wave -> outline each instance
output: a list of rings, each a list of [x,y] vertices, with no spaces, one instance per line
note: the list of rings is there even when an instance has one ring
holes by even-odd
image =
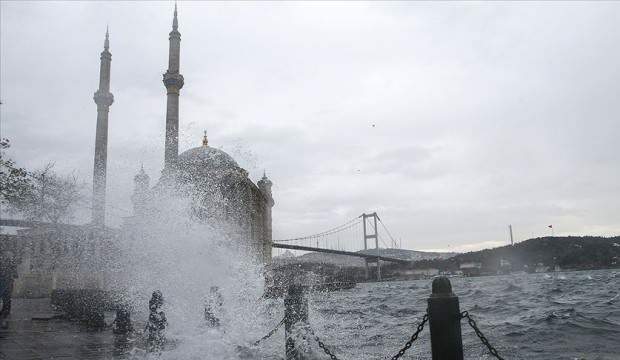
[[[574,315],[575,313],[575,309],[573,308],[567,308],[569,309],[558,310],[549,312],[545,314],[544,320],[548,322],[557,319],[567,319]]]
[[[481,290],[479,289],[475,289],[477,290],[473,291],[472,295],[482,295],[485,293]]]
[[[507,287],[502,290],[505,292],[522,291],[522,289],[521,287],[514,284],[510,283]]]

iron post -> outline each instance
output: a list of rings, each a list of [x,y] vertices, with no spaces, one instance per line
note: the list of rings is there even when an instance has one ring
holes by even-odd
[[[433,280],[432,287],[432,293],[428,300],[428,318],[431,338],[432,360],[463,360],[463,349],[462,344],[460,314],[459,299],[452,291],[451,283],[447,277],[438,277]]]
[[[287,295],[284,300],[285,310],[285,352],[286,360],[302,360],[306,359],[302,351],[301,351],[296,347],[294,338],[294,330],[308,325],[308,304],[307,300],[304,296],[302,285],[297,284],[293,284],[288,287]]]

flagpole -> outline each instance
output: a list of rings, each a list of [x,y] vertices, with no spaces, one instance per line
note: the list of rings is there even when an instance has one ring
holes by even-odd
[[[552,224],[547,226],[549,227],[548,228],[552,229],[551,230],[551,237],[554,237],[554,229]]]

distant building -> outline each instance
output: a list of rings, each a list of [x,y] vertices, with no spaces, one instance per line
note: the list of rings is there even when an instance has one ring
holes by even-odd
[[[401,274],[409,277],[418,278],[427,278],[439,275],[439,270],[435,268],[427,268],[423,269],[410,269],[406,270]]]
[[[499,266],[497,272],[499,274],[507,274],[511,272],[512,270],[512,266],[511,262],[505,259],[501,258],[499,262]]]
[[[482,263],[478,262],[463,262],[465,263],[461,263],[459,267],[462,270],[471,269],[475,268],[476,269],[481,269],[482,267]]]
[[[459,265],[459,269],[462,271],[465,276],[475,276],[480,275],[482,266],[482,263],[478,262],[464,262]]]
[[[548,272],[549,270],[549,266],[547,266],[542,263],[538,263],[535,268],[534,272],[537,273],[541,273]]]

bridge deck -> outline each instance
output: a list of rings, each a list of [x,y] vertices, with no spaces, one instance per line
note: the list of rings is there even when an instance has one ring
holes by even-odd
[[[371,260],[376,261],[377,259],[388,262],[408,263],[411,261],[406,260],[388,257],[361,253],[357,252],[351,252],[347,251],[326,249],[313,247],[295,245],[285,244],[274,242],[271,247],[286,249],[328,253],[350,256],[365,258]]]

